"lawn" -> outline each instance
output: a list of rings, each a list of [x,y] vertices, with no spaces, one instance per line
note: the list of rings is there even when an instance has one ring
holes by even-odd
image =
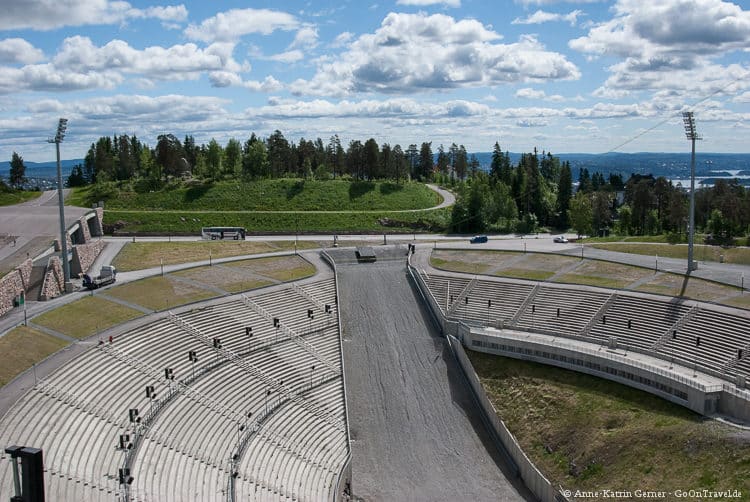
[[[69,342],[28,327],[20,326],[11,330],[0,338],[0,353],[5,355],[3,363],[0,367],[0,387],[6,384],[16,376],[43,359],[68,345]]]
[[[471,360],[498,413],[530,458],[553,484],[569,490],[655,490],[673,492],[678,489],[705,488],[716,490],[739,489],[744,496],[750,492],[748,469],[750,462],[750,434],[703,418],[686,409],[650,394],[596,377],[539,364],[468,351]]]
[[[323,210],[331,211],[350,210],[356,211],[369,210],[399,210],[422,209],[435,206],[442,202],[441,196],[421,183],[413,182],[402,183],[334,180],[321,181],[298,179],[267,179],[252,181],[234,181],[199,182],[195,180],[178,187],[151,192],[137,193],[123,185],[116,196],[105,201],[108,209],[148,210],[155,211],[163,210],[262,211],[300,211]],[[91,199],[90,188],[77,189],[72,200],[78,204],[87,206],[96,201]]]
[[[96,296],[87,296],[33,318],[34,323],[44,326],[74,338],[85,338],[95,333],[126,321],[144,315],[140,311],[132,309]]]
[[[268,285],[273,284],[273,281],[246,274],[236,268],[223,265],[216,265],[212,266],[208,266],[192,268],[172,273],[169,275],[183,277],[205,284],[219,288],[231,293],[235,293],[261,287]]]
[[[627,253],[682,259],[687,259],[688,246],[684,244],[670,245],[671,244],[618,242],[619,243],[600,243],[590,244],[594,248]],[[700,261],[707,261],[720,262],[722,255],[725,263],[741,264],[746,265],[750,264],[750,248],[743,247],[725,248],[719,246],[698,245],[694,246],[694,259]]]
[[[676,274],[665,273],[654,276],[654,278],[648,282],[641,284],[636,290],[661,294],[672,296],[682,296],[701,301],[715,301],[740,292],[740,288],[732,286],[724,285],[691,277],[686,280],[685,276]]]
[[[129,271],[160,266],[162,259],[164,265],[178,264],[204,260],[208,260],[210,255],[213,259],[235,256],[290,250],[294,249],[294,241],[275,241],[265,242],[243,241],[200,241],[196,242],[135,242],[127,243],[116,257],[113,263],[119,271]],[[298,241],[297,249],[308,249],[317,247],[317,243],[306,241]]]
[[[286,233],[298,231],[305,233],[342,233],[361,232],[384,233],[441,232],[447,228],[450,220],[450,207],[436,210],[408,212],[379,211],[375,212],[283,212],[279,213],[259,212],[167,212],[155,211],[105,210],[104,217],[105,231],[118,235],[128,235],[133,233],[148,234],[199,235],[203,226],[240,226],[246,228],[249,233]]]
[[[163,310],[184,304],[215,297],[218,293],[189,284],[174,280],[170,280],[168,276],[163,277],[157,276],[113,287],[107,290],[108,295],[157,311]]]
[[[0,191],[0,206],[4,206],[13,205],[32,200],[39,197],[42,193],[41,191],[12,191],[8,192],[4,191]]]
[[[501,268],[493,273],[498,276],[540,281],[547,280],[553,276],[559,270],[580,262],[579,258],[551,254],[533,253],[525,253],[522,259],[515,261],[507,267]]]
[[[557,277],[555,282],[580,284],[585,285],[613,288],[623,288],[632,283],[638,280],[654,275],[654,271],[638,267],[617,263],[595,260],[590,260],[586,259],[581,265],[574,270],[570,272]]]
[[[260,258],[227,263],[226,266],[237,270],[241,273],[243,271],[271,278],[277,281],[291,281],[300,279],[314,275],[317,272],[314,266],[299,256],[293,255],[291,256]]]
[[[439,269],[457,272],[474,273],[484,273],[493,268],[499,267],[505,264],[515,262],[522,253],[518,252],[508,251],[468,250],[447,250],[437,249],[432,251],[430,261],[432,266]]]

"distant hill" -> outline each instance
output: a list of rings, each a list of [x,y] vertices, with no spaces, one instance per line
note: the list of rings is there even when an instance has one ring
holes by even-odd
[[[56,161],[44,162],[39,163],[35,162],[23,161],[26,168],[26,178],[56,178],[57,174],[56,169]],[[84,159],[71,159],[69,160],[61,160],[61,170],[64,177],[68,177],[74,165],[78,164],[83,164]],[[10,161],[0,163],[0,176],[7,178],[10,170]]]

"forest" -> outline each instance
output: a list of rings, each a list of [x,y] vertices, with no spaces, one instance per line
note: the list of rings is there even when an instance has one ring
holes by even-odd
[[[232,138],[223,146],[213,139],[207,144],[197,145],[192,135],[181,141],[172,134],[159,135],[153,149],[132,135],[103,136],[89,148],[83,164],[75,166],[67,182],[70,187],[93,185],[92,195],[104,200],[122,191],[147,192],[173,189],[185,180],[201,180],[208,183],[235,180],[251,183],[255,180],[280,178],[366,180],[388,180],[400,183],[410,181],[433,182],[449,187],[457,193],[457,203],[453,208],[449,231],[465,233],[486,232],[510,232],[529,233],[545,229],[565,231],[571,229],[581,235],[649,235],[666,234],[671,242],[685,241],[688,217],[688,194],[684,187],[674,185],[663,177],[633,174],[625,181],[621,175],[610,174],[606,180],[601,173],[582,168],[574,176],[568,163],[562,162],[549,151],[524,153],[514,165],[498,143],[494,144],[491,165],[484,169],[473,155],[469,155],[463,145],[437,146],[434,152],[432,143],[402,145],[379,144],[372,138],[365,141],[353,140],[344,148],[337,134],[324,143],[322,139],[290,141],[278,130],[265,139],[252,134],[244,143]],[[715,186],[696,190],[696,230],[710,235],[709,239],[719,243],[732,243],[734,238],[747,235],[750,212],[750,193],[738,183],[717,180]]]

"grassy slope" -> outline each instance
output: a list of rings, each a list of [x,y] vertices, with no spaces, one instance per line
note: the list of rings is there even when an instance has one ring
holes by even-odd
[[[12,205],[28,201],[39,197],[43,193],[40,191],[20,191],[6,192],[0,191],[0,206],[5,206]]]
[[[141,312],[96,296],[88,296],[40,315],[33,319],[34,323],[50,328],[75,338],[84,338],[102,330],[142,315]]]
[[[644,392],[591,376],[538,364],[468,351],[470,358],[500,416],[519,441],[523,449],[555,486],[562,485],[565,489],[598,490],[606,489],[627,490],[645,489],[670,491],[693,488],[740,489],[744,495],[750,492],[750,433],[709,421],[681,407]]]
[[[687,259],[687,255],[688,249],[687,245],[669,245],[654,243],[637,243],[633,242],[621,243],[595,243],[590,246],[600,249],[627,253],[683,259]],[[696,245],[694,249],[694,259],[702,261],[710,261],[719,262],[722,255],[726,263],[733,263],[746,265],[750,264],[750,249],[741,247],[731,248],[723,248],[719,246]]]
[[[354,182],[337,180],[321,181],[294,179],[274,179],[248,182],[242,181],[224,181],[147,193],[139,193],[122,191],[119,196],[106,201],[106,208],[113,210],[171,210],[210,211],[301,211],[324,210],[335,211],[350,210],[354,211],[371,210],[403,210],[429,208],[441,203],[441,197],[421,183]],[[77,190],[72,200],[77,203],[90,202],[86,197],[87,190]]]
[[[241,226],[247,228],[249,232],[293,232],[297,229],[309,233],[313,232],[340,233],[355,231],[374,232],[409,232],[413,229],[420,231],[441,231],[447,228],[450,217],[450,208],[431,211],[407,213],[397,213],[384,211],[380,213],[272,213],[250,212],[218,213],[190,213],[146,211],[132,211],[114,212],[105,210],[104,221],[107,225],[120,223],[118,233],[140,232],[146,233],[198,234],[203,226]],[[383,225],[384,218],[388,219],[392,224]]]
[[[119,271],[129,271],[155,267],[161,264],[168,265],[186,263],[218,258],[290,250],[294,249],[294,241],[255,242],[251,241],[201,241],[199,242],[141,242],[127,243],[114,259],[113,263]],[[299,241],[297,247],[303,249],[316,247],[317,244],[306,241]]]
[[[0,338],[0,353],[11,357],[4,357],[3,363],[0,367],[0,387],[4,385],[17,375],[58,350],[68,345],[68,342],[28,327],[20,326],[13,329]]]

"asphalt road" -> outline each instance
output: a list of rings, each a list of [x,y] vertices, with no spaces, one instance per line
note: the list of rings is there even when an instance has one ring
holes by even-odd
[[[406,276],[404,252],[399,252],[400,259],[369,264],[347,264],[338,268],[346,382],[352,443],[352,487],[355,497],[370,501],[412,500],[419,501],[498,501],[523,500],[529,496],[517,480],[511,481],[502,457],[492,442],[462,374],[446,343],[437,331]],[[340,262],[343,255],[353,250],[332,252]]]

